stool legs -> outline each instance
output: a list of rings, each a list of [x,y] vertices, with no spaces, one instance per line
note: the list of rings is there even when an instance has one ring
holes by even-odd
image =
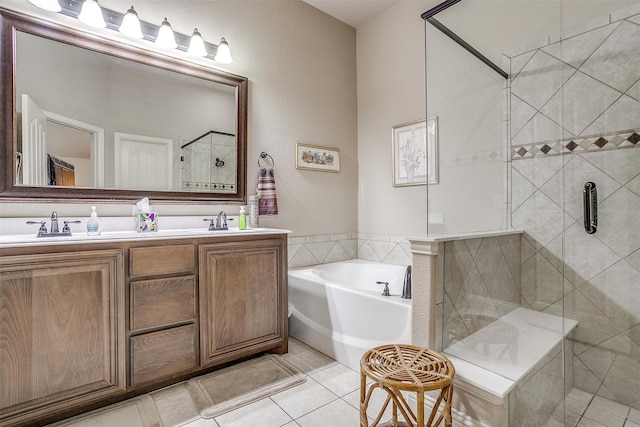
[[[452,427],[451,406],[453,394],[453,385],[446,386],[448,387],[443,388],[440,394],[436,400],[432,411],[425,427],[438,426],[444,420],[445,427]],[[438,407],[443,406],[437,419],[435,419],[438,414]]]
[[[422,392],[418,392],[416,393],[417,401],[417,426],[420,427],[424,427],[424,393]],[[438,408],[434,408],[435,411]]]
[[[414,413],[400,391],[392,388],[374,383],[366,390],[366,376],[361,374],[360,413],[360,427],[370,427],[367,413],[369,402],[373,393],[376,388],[380,388],[387,392],[387,397],[378,414],[371,425],[371,427],[378,427],[384,412],[392,400],[392,418],[391,423],[385,423],[384,426],[401,426],[405,425],[419,427],[435,427],[440,425],[444,421],[444,427],[452,427],[451,406],[454,386],[450,385],[442,389],[434,404],[434,406],[426,423],[425,424],[424,401],[424,392],[416,392],[417,410],[417,414]],[[407,423],[399,423],[398,418],[398,409]]]
[[[360,427],[368,427],[368,421],[366,412],[368,405],[368,400],[366,397],[366,375],[362,373],[360,375],[361,384],[360,385]]]

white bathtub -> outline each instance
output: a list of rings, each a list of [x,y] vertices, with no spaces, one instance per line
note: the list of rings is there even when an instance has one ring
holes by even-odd
[[[290,318],[290,335],[328,355],[358,372],[361,355],[368,349],[382,344],[411,342],[411,300],[400,299],[406,267],[360,260],[352,260],[289,270],[288,274],[289,294],[289,303],[292,314]],[[383,286],[375,283],[379,281],[389,282],[390,296],[386,297],[382,296]]]

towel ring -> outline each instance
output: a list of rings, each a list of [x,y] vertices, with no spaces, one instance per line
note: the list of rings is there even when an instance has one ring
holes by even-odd
[[[272,166],[273,168],[275,165],[274,159],[270,155],[265,152],[261,152],[257,164],[258,162],[258,166],[262,168],[262,166],[260,163],[260,159],[264,159],[267,157],[271,160]]]

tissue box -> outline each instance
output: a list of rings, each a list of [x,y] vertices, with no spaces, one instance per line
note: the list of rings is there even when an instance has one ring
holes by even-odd
[[[142,212],[138,212],[138,217],[137,232],[154,232],[158,231],[158,215],[154,212],[147,212],[149,213]]]

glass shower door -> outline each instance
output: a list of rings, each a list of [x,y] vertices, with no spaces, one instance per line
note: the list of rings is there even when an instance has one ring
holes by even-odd
[[[515,228],[523,231],[519,246],[517,267],[505,256],[514,283],[500,273],[500,260],[485,250],[492,246],[506,256],[512,253],[504,240],[475,239],[457,240],[444,244],[443,277],[444,288],[439,300],[442,321],[441,336],[444,350],[517,308],[566,319],[561,332],[568,336],[520,381],[510,405],[509,420],[511,426],[640,425],[640,188],[640,0],[613,2],[539,1],[468,1],[456,4],[437,15],[440,21],[495,62],[509,75],[505,81],[440,33],[433,25],[425,22],[427,117],[438,117],[438,183],[428,184],[429,235],[456,234]],[[481,367],[481,359],[469,356],[464,361]],[[477,348],[491,348],[491,342],[483,342]]]
[[[566,0],[563,15],[565,31],[560,41],[554,45],[565,67],[560,97],[551,107],[562,110],[562,124],[566,135],[562,142],[563,158],[561,174],[564,224],[562,242],[565,316],[578,321],[578,326],[568,343],[566,356],[572,367],[567,376],[566,425],[640,425],[640,235],[640,78],[640,2],[626,2],[627,7],[612,11],[569,31],[570,24],[578,20],[581,11]]]

